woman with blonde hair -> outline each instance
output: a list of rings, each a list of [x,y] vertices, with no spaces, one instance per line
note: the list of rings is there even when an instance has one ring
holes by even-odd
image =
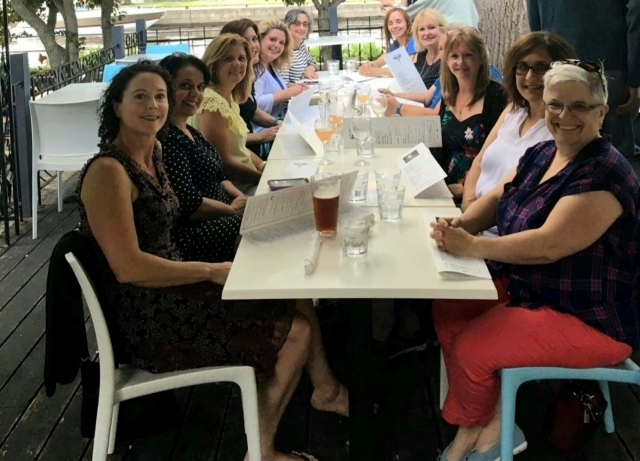
[[[211,75],[211,82],[204,91],[204,100],[196,116],[190,120],[190,124],[200,131],[208,142],[213,146],[223,160],[224,170],[236,187],[246,194],[252,194],[261,177],[265,162],[246,147],[246,142],[249,131],[240,115],[239,103],[245,102],[250,97],[253,78],[253,69],[251,65],[251,50],[248,42],[237,34],[221,34],[209,44],[203,56],[203,60]]]
[[[255,67],[257,76],[255,83],[255,91],[258,107],[278,119],[284,117],[286,102],[293,97],[299,95],[309,87],[304,84],[292,84],[288,86],[280,74],[284,67],[290,63],[293,57],[293,41],[288,28],[282,21],[275,19],[262,21],[258,26],[260,38],[260,58],[258,63]],[[258,133],[265,128],[253,124],[254,132]]]
[[[400,8],[392,8],[386,14],[383,22],[384,26],[385,49],[385,53],[373,61],[364,64],[359,68],[359,73],[363,75],[380,77],[387,76],[391,77],[392,73],[387,69],[381,69],[385,64],[384,55],[401,47],[405,47],[407,52],[410,56],[416,54],[415,43],[411,29],[412,23],[410,18],[404,10]]]
[[[442,96],[439,113],[442,126],[442,148],[434,152],[436,158],[447,173],[446,183],[456,199],[461,199],[465,180],[472,163],[483,147],[484,143],[507,103],[506,97],[502,84],[490,79],[489,61],[485,42],[478,32],[470,27],[458,27],[447,31],[448,37],[443,56],[443,66],[441,70]]]
[[[413,56],[413,61],[427,89],[431,87],[440,74],[441,59],[441,53],[439,49],[439,42],[441,33],[444,32],[443,28],[448,28],[449,23],[441,13],[434,9],[429,8],[422,11],[417,15],[413,23],[412,30],[413,38],[416,44],[416,49],[417,53]]]

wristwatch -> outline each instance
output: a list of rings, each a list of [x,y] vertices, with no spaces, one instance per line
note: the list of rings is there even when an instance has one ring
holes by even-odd
[[[282,117],[279,116],[274,118],[273,126],[277,126],[279,122],[283,120]]]
[[[397,107],[395,113],[397,115],[402,117],[401,110],[404,104],[402,103],[400,103]]]

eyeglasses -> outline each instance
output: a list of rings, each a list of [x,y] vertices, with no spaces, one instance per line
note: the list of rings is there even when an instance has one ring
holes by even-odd
[[[515,70],[515,74],[520,75],[524,75],[528,74],[529,70],[533,70],[533,73],[537,75],[543,75],[550,69],[550,65],[542,63],[535,64],[531,66],[524,62],[519,62],[512,68]]]
[[[589,61],[585,61],[577,59],[567,59],[563,60],[553,61],[550,65],[550,69],[562,65],[572,65],[577,66],[589,72],[593,72],[599,75],[604,93],[606,93],[603,71],[601,66],[597,62]]]
[[[579,103],[579,102],[566,105],[556,102],[543,102],[544,107],[549,113],[557,115],[561,114],[565,108],[571,113],[586,113],[591,111],[603,105],[604,104],[598,104],[590,105],[583,103]]]
[[[308,28],[310,27],[310,23],[305,21],[306,22],[296,21],[298,20],[294,21],[291,24],[297,27],[304,26],[302,27]]]

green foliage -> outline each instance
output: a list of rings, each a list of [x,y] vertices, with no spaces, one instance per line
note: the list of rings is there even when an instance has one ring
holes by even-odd
[[[379,46],[373,43],[359,45],[355,44],[348,47],[344,46],[342,48],[342,56],[343,60],[350,57],[356,58],[360,62],[373,61],[383,54],[383,50]],[[320,62],[321,48],[319,47],[309,47],[309,51],[311,55],[316,62]]]

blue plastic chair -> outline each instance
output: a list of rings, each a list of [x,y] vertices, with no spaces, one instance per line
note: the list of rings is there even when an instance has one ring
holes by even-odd
[[[498,68],[493,65],[490,65],[490,78],[502,84],[504,79],[502,74]]]
[[[502,400],[501,421],[501,461],[513,461],[513,444],[516,396],[518,389],[524,382],[535,380],[566,379],[574,379],[599,381],[600,387],[605,398],[609,402],[604,417],[605,429],[607,433],[613,433],[615,429],[608,382],[616,382],[640,385],[640,367],[629,358],[623,363],[615,367],[605,368],[580,369],[547,367],[530,367],[503,369],[501,373],[501,396]]]
[[[147,45],[145,53],[149,55],[154,54],[160,54],[169,55],[175,52],[180,52],[188,54],[190,53],[189,44],[185,43],[181,43],[177,44],[157,45]]]
[[[105,64],[103,72],[102,81],[107,83],[112,81],[115,76],[126,66],[117,64]]]

